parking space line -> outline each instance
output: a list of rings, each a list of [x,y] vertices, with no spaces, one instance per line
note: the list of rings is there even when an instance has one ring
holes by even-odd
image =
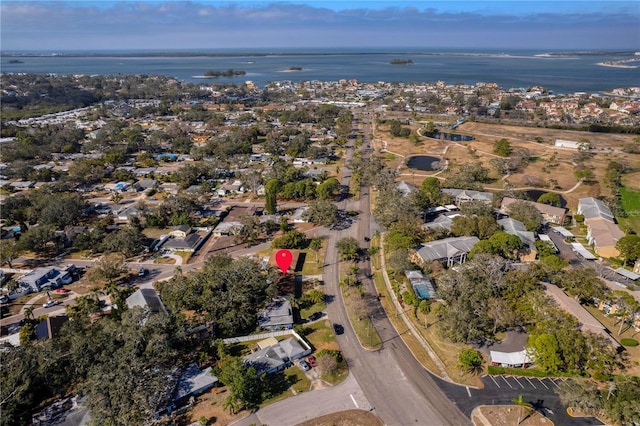
[[[470,389],[467,385],[466,387],[467,392],[470,398],[471,397],[472,397],[470,390]]]
[[[550,379],[552,383],[558,388],[560,388],[559,386],[555,381],[555,380],[550,378],[549,381]]]
[[[537,389],[531,380],[527,377],[525,377],[526,379],[529,383],[534,389]]]
[[[524,388],[524,387],[520,381],[514,376],[511,377],[520,385],[523,390]]]
[[[494,377],[490,375],[489,377],[491,378],[491,379],[495,384],[498,388],[500,388],[499,384],[497,382],[494,378]]]
[[[547,389],[549,389],[543,381],[539,378],[538,377],[538,381]]]
[[[509,387],[513,389],[513,388],[510,384],[506,379],[504,376],[501,376],[505,382]]]

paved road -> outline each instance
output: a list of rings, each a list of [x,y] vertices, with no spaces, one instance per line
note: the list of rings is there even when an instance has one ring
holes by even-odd
[[[385,424],[392,425],[426,424],[435,425],[462,425],[470,423],[469,419],[443,394],[431,376],[415,359],[388,320],[379,302],[374,297],[370,306],[375,326],[383,340],[383,348],[377,351],[367,351],[361,347],[349,323],[338,286],[338,255],[334,247],[337,240],[344,237],[354,237],[365,247],[364,236],[371,236],[371,228],[376,227],[370,215],[369,188],[362,186],[360,201],[344,200],[339,203],[339,208],[347,210],[357,210],[361,213],[349,228],[334,232],[330,236],[324,271],[325,291],[329,300],[327,307],[328,315],[332,322],[342,324],[345,330],[344,334],[337,337],[351,373],[354,375],[375,412]],[[372,281],[365,276],[370,274],[370,265],[368,260],[357,265],[366,272],[360,278],[366,292],[372,295],[376,294]],[[365,122],[364,130],[363,159],[367,159],[368,151],[369,122]],[[349,186],[350,172],[345,166],[341,184]],[[351,155],[351,149],[347,153],[347,160]]]

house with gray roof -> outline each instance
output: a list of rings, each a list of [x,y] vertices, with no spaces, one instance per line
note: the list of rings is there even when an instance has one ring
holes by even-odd
[[[410,195],[410,194],[418,191],[418,188],[414,185],[413,184],[406,181],[400,181],[396,183],[396,187],[403,197],[406,197]]]
[[[21,277],[16,281],[24,287],[28,287],[34,292],[38,292],[44,288],[54,289],[59,287],[62,285],[72,283],[72,277],[68,272],[56,267],[40,267],[33,270],[27,274]]]
[[[452,237],[421,244],[414,252],[411,259],[422,266],[434,261],[440,261],[446,264],[447,267],[450,267],[457,263],[461,264],[465,262],[468,254],[479,239],[474,236],[466,236],[462,237]]]
[[[578,214],[582,214],[585,218],[585,222],[590,219],[599,218],[607,220],[615,224],[615,218],[612,212],[608,206],[602,201],[593,197],[588,197],[579,199],[578,208],[577,210]]]
[[[442,214],[436,217],[433,221],[425,223],[423,226],[428,229],[443,229],[449,231],[451,231],[453,224],[453,219],[458,216],[462,217],[464,215],[457,213],[452,214]]]
[[[268,374],[283,370],[292,365],[292,361],[302,358],[312,352],[311,347],[301,338],[294,333],[294,336],[267,347],[258,350],[243,358],[243,362],[247,365],[256,369],[256,374],[259,376],[264,373]]]
[[[149,313],[167,313],[166,309],[156,291],[152,288],[140,288],[126,299],[126,303],[129,309],[140,307],[145,311]]]
[[[493,202],[493,194],[489,192],[451,188],[441,188],[441,193],[449,195],[454,203],[454,204],[458,205],[462,204],[466,202],[475,201],[479,201],[489,203]]]
[[[261,328],[269,330],[275,330],[292,329],[294,323],[291,305],[288,299],[278,298],[268,303],[264,310],[261,311],[258,315],[258,324]]]
[[[178,380],[173,396],[173,402],[179,405],[187,400],[192,396],[197,396],[213,388],[218,381],[217,377],[212,374],[212,368],[210,367],[202,370],[194,363],[188,366]]]
[[[602,201],[592,197],[579,199],[578,209],[578,213],[584,215],[584,222],[587,227],[587,237],[589,244],[593,245],[595,252],[602,257],[617,257],[620,253],[616,246],[619,239],[625,236],[625,233],[620,229],[615,220],[615,217],[607,205]]]

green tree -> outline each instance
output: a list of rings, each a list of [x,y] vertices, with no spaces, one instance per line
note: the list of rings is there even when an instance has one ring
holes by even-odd
[[[332,177],[324,181],[324,182],[317,186],[316,194],[319,199],[325,200],[332,199],[337,193],[339,189],[340,185],[337,179]]]
[[[491,244],[493,248],[495,254],[499,254],[503,257],[510,259],[513,259],[517,257],[517,251],[524,246],[519,237],[502,231],[500,231],[493,234],[488,240]]]
[[[458,368],[467,373],[472,374],[478,374],[482,370],[483,360],[482,354],[478,351],[474,349],[468,348],[461,350],[458,354]]]
[[[120,253],[129,258],[141,254],[148,246],[148,238],[142,233],[138,227],[130,225],[115,232],[110,233],[105,236],[101,246],[102,250],[106,253]]]
[[[122,256],[115,254],[103,256],[100,260],[96,261],[94,265],[90,270],[90,275],[93,280],[105,280],[109,283],[112,283],[116,277],[117,278],[126,272],[126,265]]]
[[[289,231],[283,235],[273,240],[272,247],[280,249],[301,249],[307,246],[309,241],[304,233],[294,229]]]
[[[354,260],[358,258],[360,248],[358,242],[355,238],[351,237],[344,237],[336,242],[336,248],[342,260]]]
[[[317,264],[318,260],[318,254],[322,247],[322,240],[319,238],[312,238],[310,242],[309,243],[309,249],[313,251],[315,255],[315,261]]]
[[[277,179],[274,178],[267,181],[265,185],[265,211],[269,214],[275,214],[277,211],[277,201],[276,199],[280,184]]]
[[[545,257],[554,255],[556,254],[556,250],[554,246],[551,242],[547,241],[540,240],[536,240],[534,244],[537,252],[538,259],[541,259]]]
[[[563,363],[561,357],[560,349],[557,338],[553,334],[545,333],[537,335],[530,335],[527,347],[533,355],[537,366],[547,372],[553,372],[562,371]]]
[[[523,223],[528,231],[534,232],[538,230],[542,224],[543,218],[539,211],[531,204],[523,200],[519,200],[509,205],[508,209],[510,217]]]
[[[16,259],[20,254],[19,246],[14,242],[7,240],[3,240],[0,246],[0,265],[6,263],[10,267],[8,268],[13,268],[12,261]]]
[[[311,201],[308,205],[308,209],[304,215],[308,221],[316,225],[331,227],[335,225],[339,222],[338,209],[331,201],[319,199]]]
[[[260,381],[256,374],[255,368],[247,366],[240,358],[228,356],[221,360],[216,367],[216,375],[222,383],[226,385],[229,395],[225,404],[230,411],[234,414],[242,408],[251,409],[256,408],[260,402],[260,397],[262,389]]]
[[[257,216],[247,214],[239,217],[239,221],[241,225],[237,230],[234,236],[234,241],[237,243],[244,243],[250,246],[256,245],[259,239],[262,230],[262,226]]]
[[[436,205],[440,202],[441,196],[440,189],[440,182],[438,178],[432,177],[428,177],[421,183],[420,189],[421,193],[425,196],[430,206]]]
[[[511,144],[510,143],[507,139],[504,138],[494,141],[493,152],[502,157],[507,157],[511,154],[512,150]]]
[[[547,204],[554,206],[559,207],[561,206],[561,202],[560,195],[556,193],[552,192],[548,192],[541,195],[540,196],[537,201],[538,203]]]
[[[626,235],[618,240],[616,244],[616,248],[620,251],[620,255],[624,260],[624,264],[627,264],[628,262],[632,262],[640,258],[640,236],[636,235]]]

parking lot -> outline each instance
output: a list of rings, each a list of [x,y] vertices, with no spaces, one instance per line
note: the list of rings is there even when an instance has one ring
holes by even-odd
[[[500,389],[505,388],[526,390],[527,389],[544,389],[553,391],[559,387],[560,383],[567,379],[540,378],[520,376],[520,377],[500,375],[498,376],[487,376],[487,379],[483,380],[487,389],[488,388],[495,387]]]

